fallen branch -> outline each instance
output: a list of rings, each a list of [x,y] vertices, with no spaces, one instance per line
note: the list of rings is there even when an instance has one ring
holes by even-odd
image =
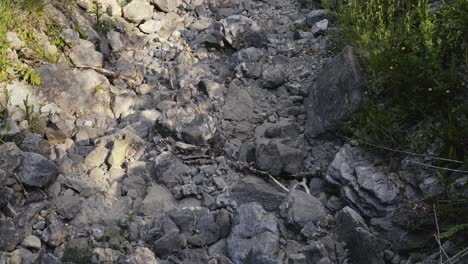
[[[416,164],[421,166],[433,168],[443,170],[457,172],[468,173],[468,171],[462,170],[453,169],[437,166],[427,164],[415,161],[409,160],[408,162]]]

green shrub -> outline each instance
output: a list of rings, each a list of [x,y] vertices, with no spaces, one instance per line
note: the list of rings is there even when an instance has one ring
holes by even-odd
[[[468,62],[468,0],[455,0],[449,5],[444,3],[440,11],[433,11],[428,0],[348,0],[345,4],[342,0],[337,11],[341,14],[338,18],[341,28],[339,41],[341,45],[351,44],[358,49],[361,61],[369,81],[363,111],[356,115],[348,130],[353,136],[391,147],[409,149],[416,144],[425,151],[430,144],[441,141],[441,155],[459,160],[464,158],[464,137],[468,132],[467,128],[466,107],[463,102],[467,87],[466,83]]]

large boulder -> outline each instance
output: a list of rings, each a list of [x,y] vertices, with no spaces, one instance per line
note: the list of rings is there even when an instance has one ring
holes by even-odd
[[[232,229],[227,241],[228,255],[234,264],[251,263],[276,263],[279,246],[279,236],[278,221],[274,215],[265,212],[260,204],[256,203],[248,203],[240,206],[237,210],[234,220],[235,225]]]
[[[348,119],[352,113],[359,109],[362,103],[365,84],[364,78],[357,62],[357,59],[351,47],[346,47],[339,55],[327,64],[319,74],[315,82],[309,91],[309,95],[306,101],[307,115],[307,121],[305,131],[307,136],[313,138],[329,130],[336,129],[344,121]]]

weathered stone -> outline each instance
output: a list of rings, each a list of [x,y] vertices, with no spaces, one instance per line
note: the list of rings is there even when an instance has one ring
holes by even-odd
[[[41,242],[39,238],[33,235],[29,235],[22,241],[21,246],[25,247],[26,248],[34,249],[36,250],[41,248]]]
[[[67,233],[64,225],[56,214],[52,213],[47,216],[46,220],[47,224],[47,228],[43,231],[42,236],[42,240],[51,246],[55,247],[59,246],[65,241],[67,237]]]
[[[122,166],[122,165],[125,161],[127,153],[128,150],[131,143],[131,141],[127,139],[123,139],[121,140],[116,140],[114,143],[108,159],[108,163],[113,167],[117,168]]]
[[[139,23],[144,20],[148,20],[152,18],[153,12],[154,7],[151,5],[145,0],[134,0],[130,2],[130,3],[123,7],[123,14],[126,19],[130,21],[135,23]]]
[[[20,233],[16,228],[14,223],[10,220],[0,220],[0,251],[7,251],[9,252],[15,249],[16,245],[20,242],[21,236],[20,238]]]
[[[253,116],[254,101],[248,93],[248,92],[242,89],[237,85],[232,82],[227,92],[227,95],[225,99],[225,103],[222,110],[224,119],[237,121],[248,120]]]
[[[285,82],[285,78],[284,73],[280,68],[273,66],[263,67],[262,79],[263,78],[264,87],[270,89],[275,89],[277,88]]]
[[[273,214],[267,214],[259,204],[255,203],[250,203],[239,206],[234,221],[235,225],[232,229],[227,241],[228,255],[234,264],[243,264],[249,258],[250,263],[275,263],[273,261],[277,259],[277,254],[279,247],[279,233],[277,220]]]
[[[146,196],[142,202],[141,209],[140,209],[143,214],[147,216],[151,216],[160,211],[167,211],[176,208],[176,201],[170,190],[163,186],[159,185],[154,185],[149,188]]]
[[[261,170],[267,171],[274,176],[278,176],[283,173],[288,174],[294,174],[298,173],[302,171],[305,154],[302,150],[290,147],[278,142],[272,141],[266,144],[262,143],[256,148],[256,167]]]
[[[109,150],[103,146],[98,146],[93,150],[86,156],[85,163],[87,167],[92,168],[98,167],[104,163],[106,159],[109,152]]]
[[[187,246],[187,241],[184,235],[179,233],[176,231],[172,231],[167,233],[162,237],[156,241],[154,243],[152,248],[156,255],[159,257],[163,258],[175,253],[179,252]]]
[[[22,151],[12,142],[7,142],[9,143],[1,144],[0,147],[0,169],[4,171],[4,172],[8,172],[10,173],[14,171],[20,166],[22,158],[22,154],[21,156]]]
[[[231,190],[230,197],[238,203],[239,205],[247,203],[256,202],[260,203],[267,211],[273,211],[279,208],[279,207],[286,195],[272,185],[266,182],[262,178],[251,176],[249,176],[244,178],[234,185]]]
[[[155,161],[155,181],[162,183],[168,187],[172,187],[179,182],[179,177],[184,175],[188,173],[190,168],[186,165],[170,152],[164,152],[158,156]]]
[[[80,40],[80,44],[71,48],[69,56],[74,64],[81,67],[85,66],[92,67],[96,67],[101,68],[103,65],[104,58],[102,53],[95,51],[94,43],[84,40]]]
[[[58,174],[58,169],[56,165],[52,162],[41,155],[36,153],[27,152],[22,154],[23,159],[20,170],[18,172],[18,177],[21,182],[26,185],[34,187],[43,187],[55,180]]]
[[[132,254],[130,259],[131,259],[130,263],[133,264],[158,264],[153,252],[149,249],[145,247],[138,247],[133,254]]]
[[[265,45],[266,39],[260,28],[256,22],[251,19],[241,15],[234,15],[226,18],[221,21],[224,27],[225,39],[233,48],[238,49],[247,48],[253,46],[257,47],[261,47]]]
[[[176,12],[178,8],[178,7],[182,5],[182,0],[151,0],[151,4],[152,2],[156,7],[164,12],[168,13],[171,12]]]
[[[340,240],[345,242],[350,250],[353,263],[361,264],[368,263],[384,264],[383,252],[385,245],[383,241],[369,232],[366,224],[360,215],[349,207],[346,207],[335,216],[337,229],[335,232]]]
[[[321,202],[318,199],[311,195],[301,191],[293,190],[295,191],[290,192],[285,202],[281,207],[282,216],[286,218],[287,223],[295,227],[296,229],[301,230],[307,223],[312,222],[315,224],[325,219],[326,213],[325,209]]]
[[[314,84],[310,87],[309,96],[305,103],[307,111],[307,122],[305,130],[307,137],[315,137],[328,130],[335,129],[361,106],[363,90],[365,84],[363,76],[357,62],[353,49],[347,46],[337,57],[327,64],[319,74]]]
[[[139,26],[140,30],[145,33],[149,34],[154,33],[158,31],[162,28],[162,23],[161,21],[153,20],[148,20]]]

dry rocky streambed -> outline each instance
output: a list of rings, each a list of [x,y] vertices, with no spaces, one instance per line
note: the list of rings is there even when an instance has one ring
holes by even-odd
[[[45,10],[65,27],[61,36],[70,47],[57,64],[44,64],[36,68],[42,79],[39,88],[17,81],[10,84],[10,108],[21,109],[25,96],[47,123],[43,134],[30,133],[21,115],[13,116],[8,134],[15,137],[14,141],[0,145],[0,264],[24,263],[241,264],[346,264],[395,264],[418,263],[408,254],[434,244],[431,211],[418,202],[422,197],[440,192],[442,188],[433,172],[406,162],[397,173],[385,170],[385,161],[330,134],[361,105],[365,82],[352,49],[348,48],[335,57],[327,52],[327,35],[336,28],[325,18],[325,11],[313,7],[306,9],[296,0],[133,0],[123,6],[115,0],[99,0],[99,9],[115,19],[114,28],[105,34],[94,31],[91,16],[93,5],[91,0],[79,0],[72,8],[73,20],[58,7],[49,4]],[[12,53],[22,53],[23,43],[11,31]],[[425,256],[426,261],[438,259],[438,254]]]

